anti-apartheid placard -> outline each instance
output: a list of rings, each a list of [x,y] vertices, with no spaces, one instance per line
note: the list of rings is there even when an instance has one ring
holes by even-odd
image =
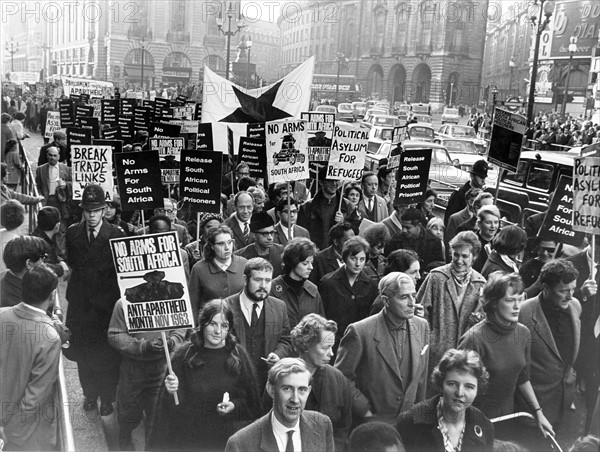
[[[63,127],[70,127],[75,125],[74,102],[72,99],[64,99],[59,101],[59,111],[60,115],[61,123]]]
[[[160,159],[160,172],[162,179],[162,183],[169,184],[178,184],[180,181],[180,159],[181,153],[184,148],[184,138],[150,138],[150,149],[158,151]]]
[[[182,106],[178,106],[172,107],[173,113],[173,117],[175,118],[187,120],[193,120],[195,108],[194,105],[189,104]]]
[[[189,150],[186,149],[181,152],[181,163],[180,192],[186,202],[187,200],[192,210],[197,212],[220,213],[222,158],[222,152]]]
[[[76,105],[75,110],[76,116],[77,118],[82,117],[93,117],[94,109],[94,107],[90,105],[84,105],[78,104],[80,105]]]
[[[60,112],[49,111],[47,114],[45,133],[44,137],[49,139],[53,138],[53,133],[56,131],[61,129],[61,119]]]
[[[95,139],[91,141],[93,145],[109,146],[113,155],[116,153],[122,153],[123,151],[123,142],[122,140],[100,139]]]
[[[193,314],[176,232],[163,233],[110,240],[112,252],[122,298],[124,315],[128,332],[157,331],[166,331],[179,328],[194,328]]]
[[[177,137],[181,131],[181,127],[182,126],[178,125],[169,124],[165,123],[154,122],[150,124],[149,133],[149,137]]]
[[[262,179],[266,178],[267,163],[266,158],[265,140],[258,138],[252,138],[240,137],[238,156],[238,162],[248,164],[250,177],[255,179],[262,178]]]
[[[66,131],[67,139],[67,146],[70,147],[74,145],[88,145],[92,144],[92,128],[85,128],[67,127]]]
[[[129,117],[134,115],[134,110],[137,105],[137,103],[136,99],[126,98],[125,98],[121,100],[121,116],[125,116]]]
[[[336,124],[334,128],[333,140],[331,148],[327,172],[327,179],[342,180],[356,180],[361,178],[364,166],[366,151],[368,143],[368,130],[358,129],[351,126]]]
[[[107,123],[113,126],[117,125],[119,115],[120,107],[120,101],[115,99],[116,100],[106,99],[101,99],[101,119],[102,123]]]
[[[400,161],[398,171],[396,177],[396,199],[402,204],[410,204],[419,203],[425,200],[425,193],[427,189],[432,153],[432,149],[421,149],[403,152],[400,156]]]
[[[81,200],[84,187],[90,184],[99,184],[104,190],[106,199],[111,201],[113,190],[113,182],[112,171],[113,165],[112,161],[113,154],[110,146],[87,145],[72,145],[71,149],[72,172],[73,186],[73,200]]]
[[[196,145],[197,149],[211,150],[214,149],[213,146],[212,123],[199,123],[198,125],[197,140]]]
[[[158,207],[163,207],[162,183],[159,170],[159,160],[157,151],[144,151],[142,152],[120,153],[113,156],[115,162],[117,179],[120,190],[122,210],[127,211],[152,209]]]
[[[265,123],[249,123],[247,126],[246,136],[249,138],[259,138],[265,141],[266,132],[265,131]],[[303,119],[305,118],[300,118]]]
[[[600,157],[579,157],[574,159],[573,182],[573,230],[583,232],[594,234],[600,234]]]
[[[335,115],[332,113],[321,113],[301,112],[301,118],[308,121],[307,127],[309,136],[308,141],[308,149],[309,161],[328,161],[330,153],[335,122]]]
[[[306,121],[302,120],[284,120],[282,121],[274,121],[266,123],[266,142],[267,164],[268,172],[267,177],[269,184],[273,183],[307,179],[309,175],[308,165],[309,166],[307,147],[307,134]]]
[[[512,172],[516,172],[517,165],[525,138],[525,134],[527,129],[527,119],[523,116],[497,108],[495,110],[490,143],[488,154],[488,160],[493,163]]]
[[[573,214],[573,180],[571,177],[562,175],[559,179],[538,235],[541,239],[563,243],[579,247],[584,239],[584,234],[573,230],[572,218]]]
[[[99,118],[90,116],[77,117],[78,126],[82,128],[88,128],[92,130],[92,137],[99,139],[100,137],[100,129]]]

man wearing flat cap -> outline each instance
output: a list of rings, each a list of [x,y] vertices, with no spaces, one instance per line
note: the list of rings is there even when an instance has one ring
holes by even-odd
[[[467,191],[472,188],[478,188],[483,189],[485,186],[485,180],[488,175],[489,167],[487,161],[482,159],[475,162],[470,172],[470,181],[466,182],[459,190],[453,192],[449,199],[447,208],[445,212],[444,223],[448,224],[450,216],[466,207],[466,201],[465,196]]]
[[[68,358],[77,362],[80,382],[84,393],[84,410],[89,411],[97,408],[97,398],[101,399],[100,415],[106,416],[112,413],[119,372],[119,353],[108,344],[107,332],[115,303],[121,297],[109,242],[110,239],[125,237],[125,233],[120,227],[112,225],[103,218],[106,201],[105,193],[101,186],[92,184],[85,187],[80,205],[83,211],[83,220],[67,229],[66,235],[67,263],[72,270],[67,289],[66,297],[69,303],[66,323],[72,334],[70,348],[64,350]]]
[[[255,238],[254,242],[234,253],[249,260],[256,257],[261,257],[270,262],[273,267],[273,278],[278,277],[282,271],[282,264],[283,246],[274,242],[275,232],[274,221],[272,217],[265,212],[258,212],[253,214],[250,220],[250,230],[253,234]]]

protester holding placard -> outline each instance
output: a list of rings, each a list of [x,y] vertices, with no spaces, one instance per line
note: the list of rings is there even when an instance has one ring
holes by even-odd
[[[191,450],[210,451],[223,450],[228,438],[237,430],[258,417],[261,410],[255,370],[246,350],[238,343],[233,331],[234,319],[232,309],[223,300],[214,300],[204,306],[198,318],[198,327],[192,334],[189,342],[175,352],[172,359],[173,374],[167,377],[158,399],[155,417],[146,450],[166,451],[179,450]],[[179,392],[181,400],[179,405],[175,405],[170,392]]]

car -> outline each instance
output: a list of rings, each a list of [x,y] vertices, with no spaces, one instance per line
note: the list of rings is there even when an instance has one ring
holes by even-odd
[[[418,122],[416,123],[421,123],[432,124],[433,120],[432,116],[427,114],[413,113],[411,116],[411,121],[413,118]]]
[[[291,165],[293,165],[297,162],[304,163],[305,159],[305,155],[299,152],[299,150],[294,147],[295,141],[296,141],[292,134],[288,134],[283,136],[282,143],[282,147],[281,151],[273,155],[274,165],[276,166],[280,163],[287,162]]]
[[[429,185],[438,192],[438,198],[437,202],[439,206],[445,207],[451,193],[458,188],[470,180],[470,174],[456,167],[447,150],[444,146],[434,143],[409,139],[401,142],[401,152],[420,149],[432,149],[432,158],[429,175]],[[376,149],[371,152],[368,148],[365,159],[365,169],[376,172],[379,167],[379,162],[383,159],[390,159],[391,162],[396,152],[392,155],[389,154],[393,146],[391,142],[384,142]]]
[[[381,126],[396,127],[401,126],[401,122],[396,116],[384,114],[377,114],[370,116],[368,120],[363,122],[367,122],[373,126]]]
[[[440,144],[446,147],[453,161],[457,161],[459,167],[465,171],[470,171],[477,160],[486,159],[484,152],[483,156],[473,141],[469,139],[453,138],[437,137],[434,141],[435,143]],[[496,187],[499,174],[499,167],[488,162],[489,169],[487,178],[486,179],[486,185],[490,187]]]
[[[372,149],[376,149],[380,146],[382,142],[391,142],[394,127],[377,126],[373,126],[369,131],[368,148]]]
[[[435,133],[433,127],[426,123],[414,123],[412,124],[408,124],[407,129],[407,134],[410,139],[416,140],[433,142],[435,137]]]
[[[357,113],[353,108],[352,104],[348,103],[340,103],[337,108],[337,118],[335,119],[350,121],[356,121],[357,117]]]
[[[355,101],[351,103],[354,110],[355,110],[357,114],[357,118],[363,119],[365,115],[367,110],[367,105],[365,102]]]
[[[394,105],[394,114],[402,121],[408,122],[410,118],[411,110],[411,106],[408,104],[397,102]]]
[[[446,107],[443,112],[441,119],[441,123],[443,124],[448,123],[453,123],[458,124],[459,122],[460,117],[458,109]]]
[[[335,106],[327,105],[320,105],[315,108],[316,113],[317,112],[324,113],[332,113],[334,114],[336,119],[337,119],[338,112],[336,107]]]
[[[389,114],[390,112],[390,105],[388,102],[384,101],[379,101],[381,102],[377,102],[374,106],[374,108],[377,108],[385,110],[387,112],[384,114]]]
[[[474,128],[470,126],[462,125],[450,125],[446,124],[441,126],[438,130],[437,135],[441,137],[471,139],[478,149],[479,152],[483,154],[487,152],[488,142],[484,139],[479,138],[476,133]]]
[[[364,124],[368,124],[368,128],[369,127],[371,126],[370,119],[373,115],[377,114],[380,115],[384,115],[386,114],[385,110],[381,109],[370,108],[368,109],[367,109],[364,117],[362,123]]]

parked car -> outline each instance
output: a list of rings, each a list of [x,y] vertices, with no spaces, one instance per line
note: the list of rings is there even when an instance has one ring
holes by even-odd
[[[352,102],[352,106],[354,110],[355,110],[357,114],[357,118],[363,119],[365,115],[367,110],[367,105],[365,102],[355,101],[356,102]]]
[[[450,125],[446,124],[441,126],[438,130],[437,134],[439,137],[456,138],[467,139],[471,140],[475,144],[477,148],[480,153],[487,153],[488,142],[484,139],[478,137],[473,127],[464,125]]]
[[[436,137],[434,142],[442,145],[447,148],[449,154],[453,161],[458,161],[459,167],[465,171],[470,171],[477,160],[486,159],[485,153],[482,155],[477,147],[471,139]],[[486,185],[489,187],[496,187],[499,173],[499,168],[495,165],[488,163],[489,167],[488,176],[486,179]]]
[[[443,113],[441,118],[441,122],[442,124],[449,123],[453,123],[458,124],[459,122],[460,117],[458,109],[446,107],[445,109],[444,107]]]
[[[409,139],[416,140],[433,142],[435,137],[435,133],[433,128],[430,124],[424,123],[415,123],[407,125],[407,135]]]
[[[356,112],[350,103],[340,103],[337,108],[337,118],[335,119],[354,122],[357,118],[357,114]]]
[[[336,119],[338,118],[337,108],[335,106],[327,105],[320,105],[315,108],[316,113],[317,112],[324,113],[332,113],[334,114]]]

